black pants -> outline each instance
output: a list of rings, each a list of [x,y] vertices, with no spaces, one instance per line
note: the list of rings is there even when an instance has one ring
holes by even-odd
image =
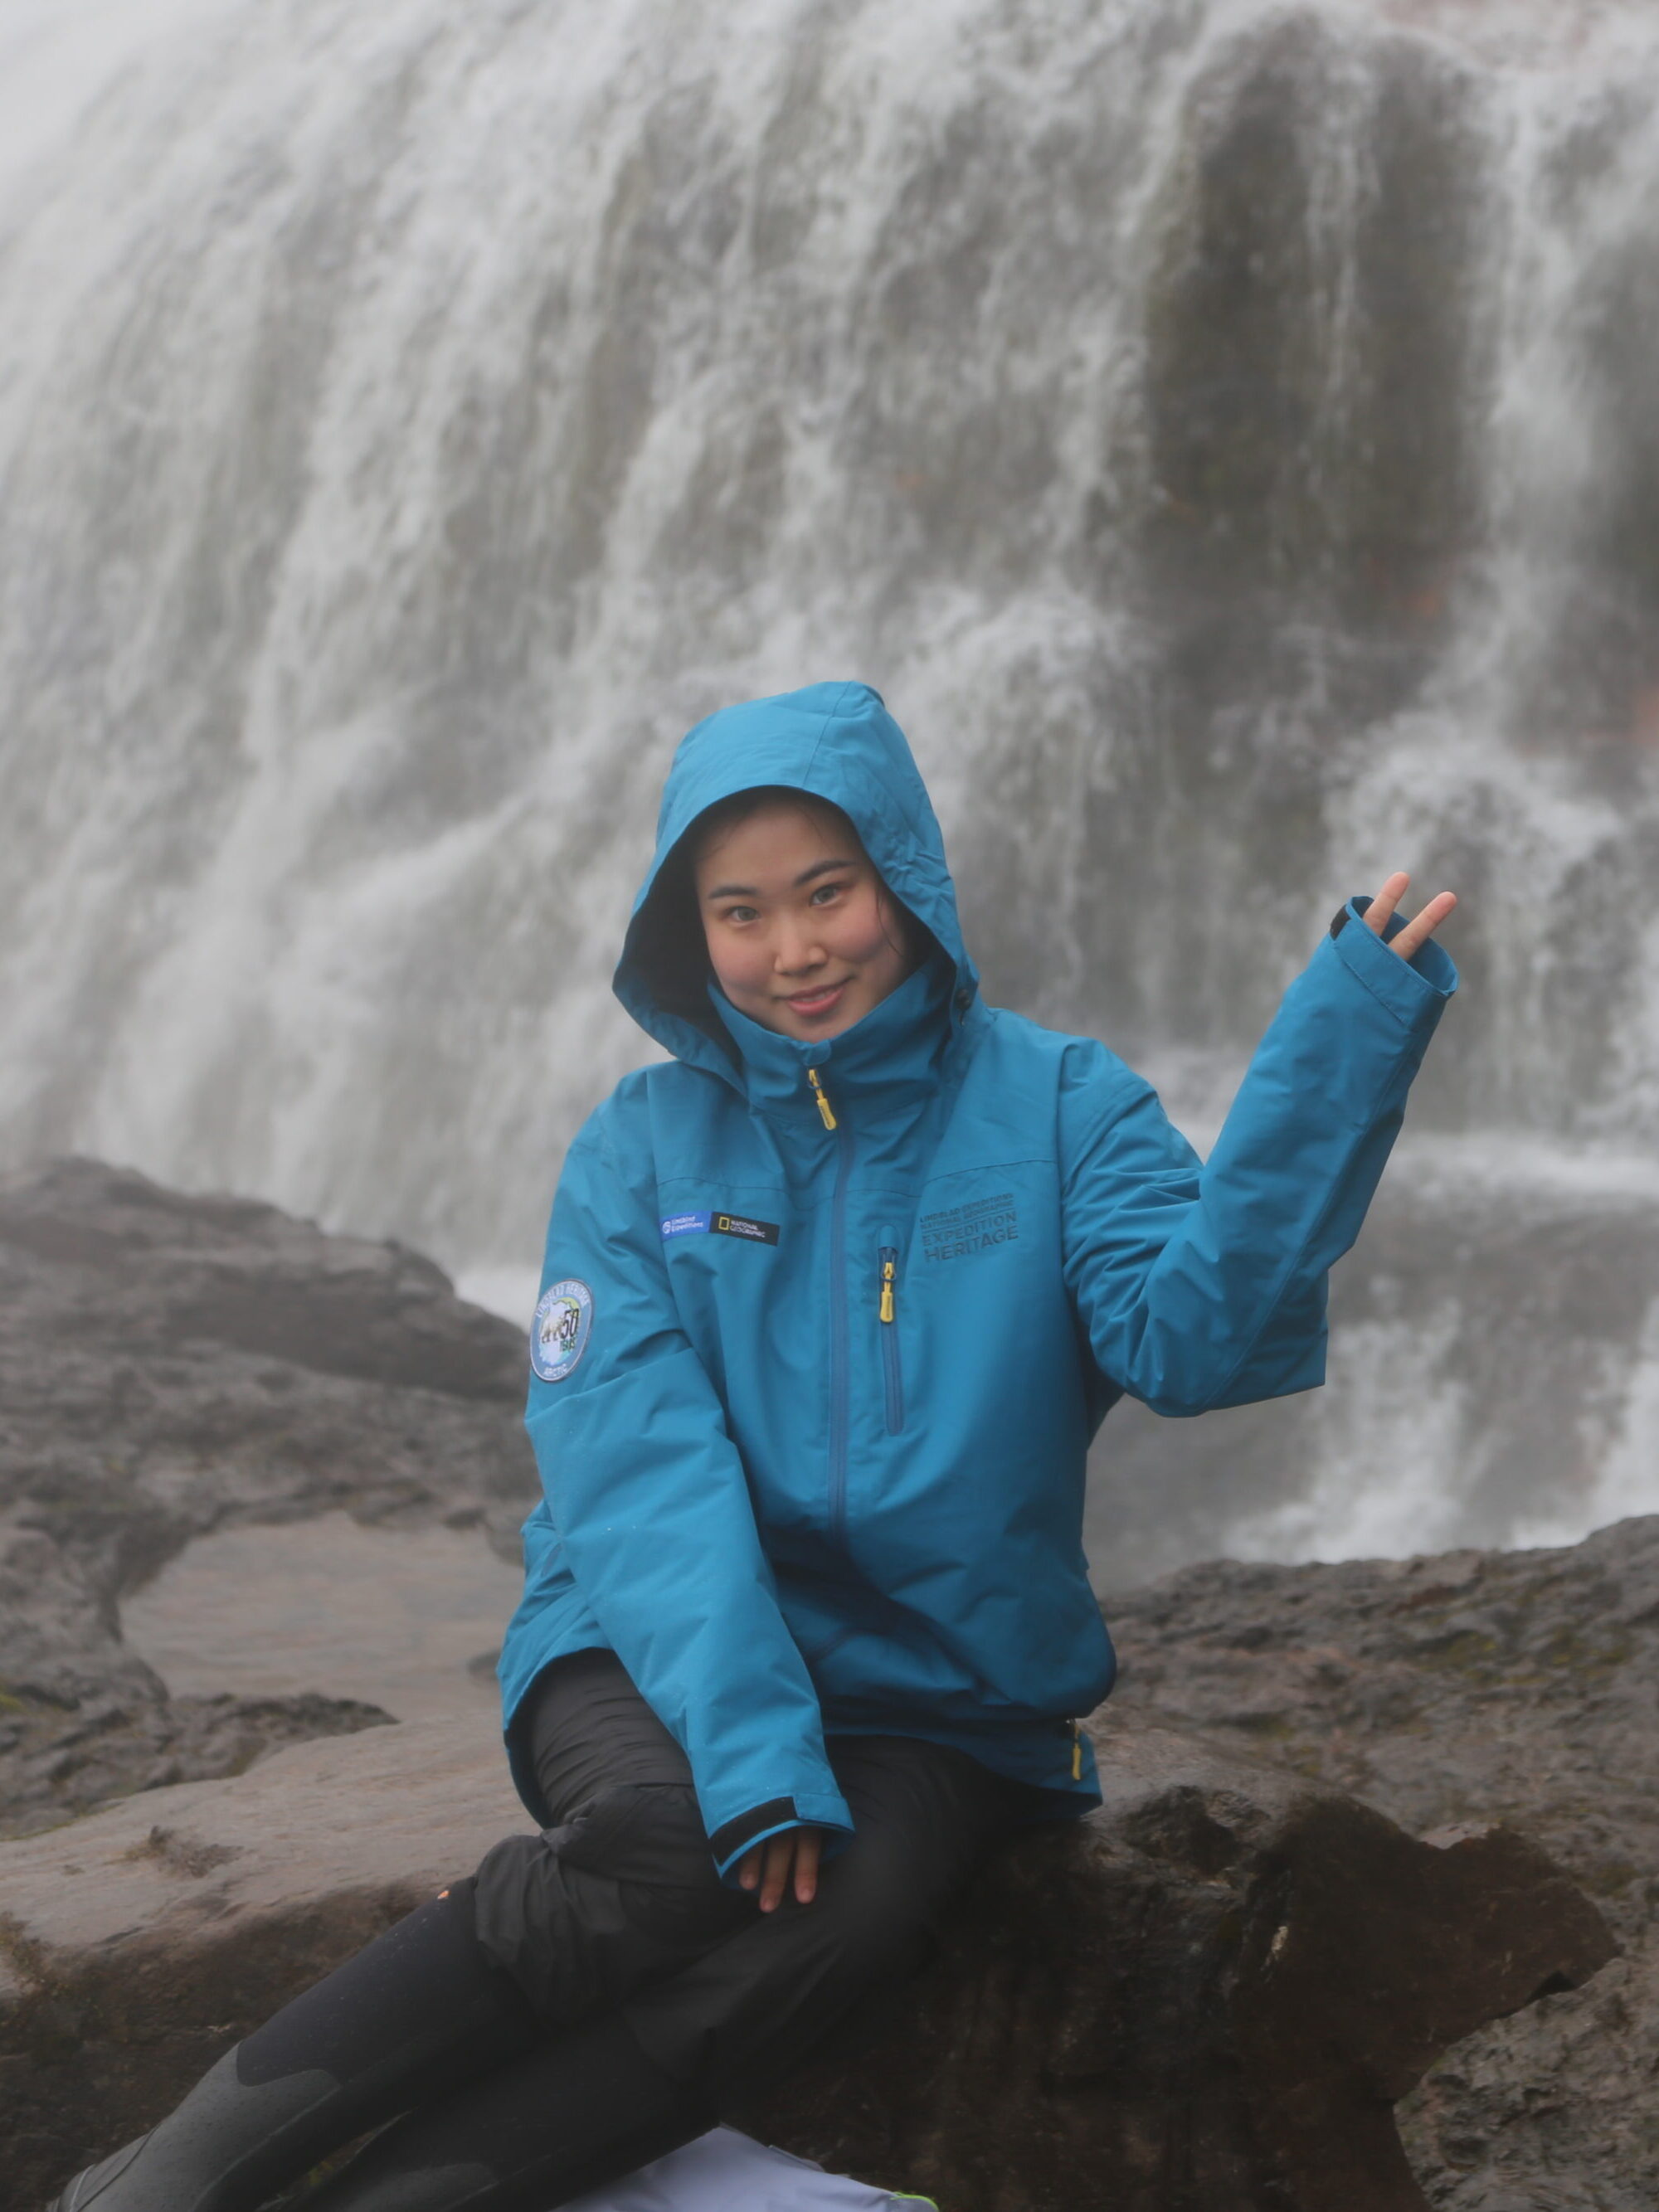
[[[926,1954],[934,1919],[988,1848],[1018,1825],[1028,1793],[958,1752],[905,1737],[832,1738],[830,1759],[856,1825],[853,1841],[823,1865],[814,1901],[803,1906],[790,1898],[763,1916],[753,1894],[726,1887],[715,1874],[686,1758],[612,1655],[593,1651],[558,1662],[540,1680],[522,1720],[540,1787],[558,1825],[540,1835],[513,1837],[489,1851],[477,1872],[472,1900],[476,1933],[487,1956],[509,1975],[550,2029],[615,2010],[656,2066],[715,2104],[782,2075],[868,1990],[908,1976]]]
[[[817,1899],[763,1915],[754,1894],[725,1887],[716,1877],[685,1759],[610,1655],[586,1654],[560,1663],[538,1685],[526,1719],[538,1774],[558,1826],[501,1843],[478,1868],[300,1996],[225,2056],[155,2129],[72,2181],[59,2205],[69,2212],[248,2212],[365,2129],[382,2131],[306,2202],[313,2212],[544,2212],[700,2133],[727,2102],[787,2072],[869,1992],[911,1972],[927,1949],[930,1924],[985,1849],[1020,1820],[1026,1794],[957,1753],[903,1738],[835,1741],[830,1759],[856,1823],[853,1841],[823,1869]]]

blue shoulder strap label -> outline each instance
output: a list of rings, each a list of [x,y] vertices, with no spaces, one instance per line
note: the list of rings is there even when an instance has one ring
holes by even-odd
[[[661,1238],[665,1241],[684,1235],[709,1232],[712,1216],[708,1211],[682,1212],[661,1218],[660,1224]]]

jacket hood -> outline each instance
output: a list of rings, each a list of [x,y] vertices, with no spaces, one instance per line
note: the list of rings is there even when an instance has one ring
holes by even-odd
[[[941,831],[907,740],[875,690],[860,683],[822,683],[801,690],[721,709],[696,725],[678,746],[662,794],[654,857],[635,902],[612,986],[622,1004],[653,1039],[682,1060],[730,1075],[732,1061],[711,1006],[707,1017],[672,1002],[653,929],[662,917],[652,902],[672,854],[702,812],[722,799],[763,785],[799,789],[841,807],[853,823],[868,855],[890,890],[933,936],[954,970],[951,1012],[958,1021],[973,1004],[979,979],[964,948]]]

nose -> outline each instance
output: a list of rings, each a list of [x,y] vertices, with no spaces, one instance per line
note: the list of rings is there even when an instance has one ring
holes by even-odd
[[[823,963],[825,957],[813,923],[807,916],[799,918],[788,917],[781,921],[774,948],[775,969],[786,977],[802,974]]]

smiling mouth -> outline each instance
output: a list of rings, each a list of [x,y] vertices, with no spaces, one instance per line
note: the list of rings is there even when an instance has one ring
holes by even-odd
[[[821,987],[811,991],[789,994],[784,1002],[799,1014],[811,1014],[829,1010],[838,1001],[851,979],[846,978],[835,985]]]

